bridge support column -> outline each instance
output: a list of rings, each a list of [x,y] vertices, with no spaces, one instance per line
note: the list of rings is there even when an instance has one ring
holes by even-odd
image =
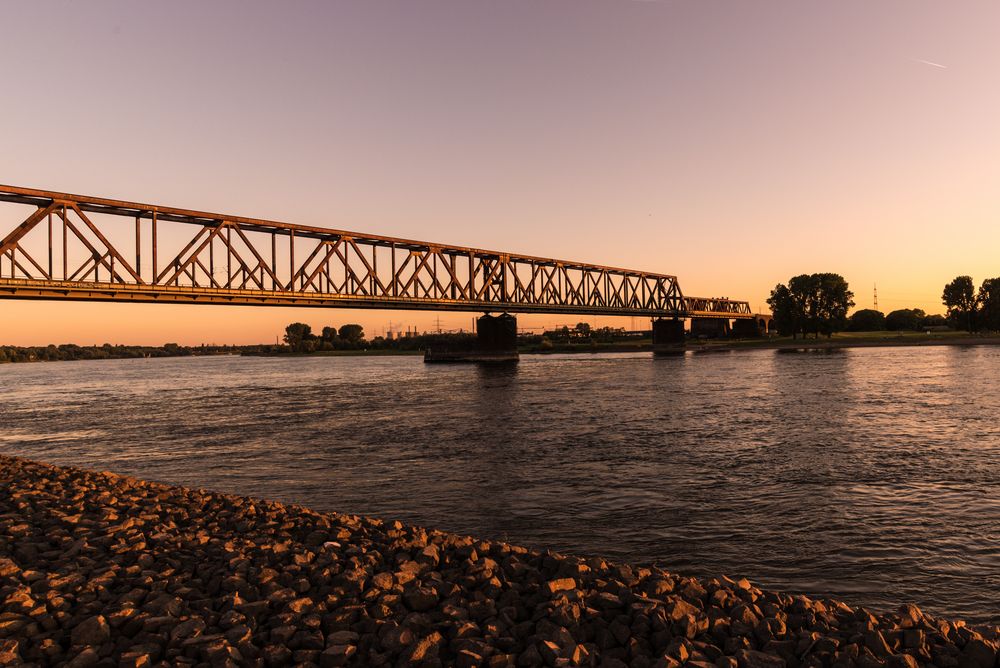
[[[691,325],[691,333],[692,337],[718,338],[722,338],[729,335],[729,320],[722,318],[692,318]]]
[[[671,319],[658,318],[652,321],[652,341],[654,354],[683,352],[685,345],[685,337],[684,320],[675,318]]]
[[[506,313],[496,316],[486,314],[477,319],[477,334],[474,350],[436,350],[429,347],[425,352],[424,361],[430,363],[449,362],[509,363],[518,361],[519,355],[517,348],[517,321],[515,316]]]
[[[733,338],[756,338],[762,336],[763,334],[756,318],[752,319],[738,319],[734,321],[731,334]]]

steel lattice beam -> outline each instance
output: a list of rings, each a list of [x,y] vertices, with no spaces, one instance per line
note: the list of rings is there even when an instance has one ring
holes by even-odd
[[[667,317],[752,318],[748,302],[685,297],[675,276],[507,253],[100,198],[0,185],[0,201],[35,208],[0,241],[0,298],[445,310]],[[178,246],[176,240],[182,233],[186,242]],[[168,251],[165,236],[176,245]],[[116,218],[134,219],[125,225]]]

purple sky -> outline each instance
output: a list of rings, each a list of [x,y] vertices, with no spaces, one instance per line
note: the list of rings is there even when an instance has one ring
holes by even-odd
[[[0,57],[4,63],[0,182],[675,273],[687,293],[749,299],[759,310],[773,285],[799,272],[837,271],[851,281],[860,307],[869,307],[875,281],[882,310],[913,306],[939,312],[941,286],[959,273],[982,279],[1000,274],[1000,89],[1000,2],[784,2],[524,1],[366,1],[360,2],[170,2],[5,2],[0,23]],[[5,301],[0,344],[269,341],[293,319],[319,326],[358,320],[374,333],[391,321],[429,329],[436,314],[14,302]],[[562,324],[564,317],[521,317],[521,324]],[[467,326],[472,316],[441,314],[445,326]],[[16,222],[0,213],[0,236]]]

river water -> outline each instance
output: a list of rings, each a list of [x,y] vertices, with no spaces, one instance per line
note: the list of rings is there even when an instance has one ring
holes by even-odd
[[[313,508],[376,516],[578,554],[599,554],[691,574],[745,576],[767,588],[839,597],[882,611],[911,600],[932,613],[1000,624],[1000,347],[963,347],[855,349],[830,352],[742,351],[657,358],[647,355],[526,356],[516,368],[425,365],[415,357],[246,358],[232,357],[0,365],[0,451],[45,461],[110,470],[154,480],[302,503]]]

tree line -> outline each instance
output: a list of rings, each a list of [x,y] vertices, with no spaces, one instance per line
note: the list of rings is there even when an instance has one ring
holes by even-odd
[[[982,331],[1000,331],[1000,278],[992,278],[984,280],[977,292],[972,278],[966,275],[957,277],[945,286],[942,295],[942,300],[948,311],[948,319],[955,328],[971,332]]]
[[[944,286],[941,300],[947,311],[946,315],[926,314],[922,309],[899,309],[886,314],[873,309],[862,309],[847,317],[848,310],[854,306],[853,295],[846,280],[838,273],[800,274],[791,278],[787,284],[779,284],[772,290],[767,302],[772,310],[775,326],[780,335],[793,337],[824,334],[829,337],[837,331],[886,331],[923,330],[949,327],[970,332],[985,331],[1000,331],[1000,278],[985,279],[977,291],[970,276],[959,276]]]
[[[847,330],[860,332],[873,331],[922,331],[930,329],[945,329],[949,327],[949,321],[945,316],[937,314],[927,314],[921,308],[897,309],[887,314],[874,309],[864,309],[857,311],[850,316]]]
[[[106,344],[99,346],[82,346],[74,344],[68,344],[40,346],[0,346],[0,363],[32,362],[41,361],[71,361],[121,359],[150,358],[237,354],[247,352],[260,353],[273,351],[274,346],[263,345],[241,346],[215,345],[184,346],[173,343],[167,343],[162,346],[134,346]]]
[[[306,353],[342,350],[376,350],[422,351],[430,347],[440,350],[467,350],[476,341],[476,335],[469,333],[440,333],[413,335],[391,339],[379,335],[367,340],[362,326],[357,324],[347,324],[340,327],[327,326],[322,328],[319,334],[314,333],[310,325],[303,323],[292,323],[286,327],[284,341],[286,345],[280,352]]]
[[[360,324],[346,324],[339,327],[325,326],[318,335],[313,333],[310,325],[299,322],[288,324],[285,329],[284,342],[288,345],[292,352],[307,353],[322,350],[354,350],[368,347],[363,328]]]

